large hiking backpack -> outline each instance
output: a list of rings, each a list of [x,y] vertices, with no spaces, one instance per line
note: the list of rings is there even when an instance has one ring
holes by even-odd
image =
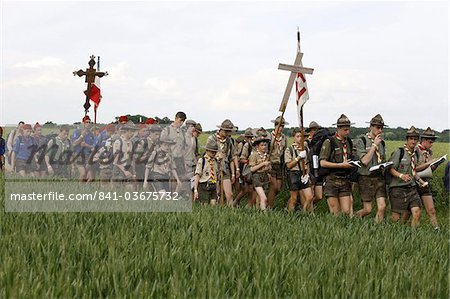
[[[310,169],[310,173],[313,181],[317,181],[328,174],[326,170],[320,167],[320,163],[318,162],[322,146],[325,140],[329,139],[331,142],[333,134],[326,128],[320,128],[316,133],[310,142],[310,159],[312,167]],[[318,165],[314,165],[314,160],[316,159]],[[313,157],[317,155],[317,158]]]

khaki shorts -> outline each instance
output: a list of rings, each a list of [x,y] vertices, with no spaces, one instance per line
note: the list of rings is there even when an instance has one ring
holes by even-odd
[[[390,188],[389,193],[391,208],[392,212],[399,213],[406,213],[410,212],[413,207],[417,207],[421,208],[422,206],[421,201],[419,195],[415,186],[405,186],[401,187],[394,187]]]
[[[276,178],[278,180],[282,180],[283,178],[283,170],[280,163],[272,163],[271,165],[271,169],[270,173],[272,177]]]
[[[216,189],[212,190],[208,190],[207,187],[207,183],[199,183],[198,187],[199,197],[198,195],[198,200],[202,203],[210,203],[211,200],[217,200],[217,191]]]
[[[31,161],[32,162],[25,161],[27,160],[16,159],[15,168],[16,166],[16,172],[23,171],[27,172],[28,173],[35,170],[34,169],[33,162]]]
[[[350,196],[352,191],[351,184],[350,180],[348,178],[344,178],[338,177],[332,175],[328,175],[325,179],[323,186],[323,190],[325,197],[334,197],[338,198],[341,197]]]
[[[366,176],[360,175],[358,181],[360,192],[362,202],[370,202],[374,199],[377,199],[382,197],[385,198],[387,197],[386,188],[384,177],[380,176]]]
[[[269,178],[267,172],[260,172],[262,173],[255,172],[257,173],[253,173],[252,178],[253,186],[256,187],[263,187],[263,189],[268,189],[269,185]]]

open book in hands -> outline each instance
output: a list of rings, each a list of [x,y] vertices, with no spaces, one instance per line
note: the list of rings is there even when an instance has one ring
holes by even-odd
[[[370,172],[380,170],[386,169],[386,168],[391,166],[392,164],[393,166],[393,162],[392,161],[388,161],[388,162],[383,163],[373,166],[370,168],[369,169]]]
[[[445,155],[437,159],[433,162],[430,165],[431,168],[432,166],[432,169],[435,169],[447,159],[447,154],[445,154]]]

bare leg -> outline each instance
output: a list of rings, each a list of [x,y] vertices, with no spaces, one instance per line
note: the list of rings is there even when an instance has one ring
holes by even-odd
[[[228,206],[232,206],[233,204],[233,196],[231,180],[229,179],[224,179],[223,181],[223,185],[225,196],[225,197],[227,201]]]
[[[376,199],[377,203],[377,212],[375,218],[375,223],[377,223],[377,224],[384,220],[384,217],[386,209],[386,199],[383,197],[381,197]]]
[[[289,212],[294,211],[297,200],[298,191],[290,191],[290,199],[289,197],[287,208]]]
[[[411,224],[412,227],[416,227],[418,226],[421,215],[421,209],[418,207],[413,207],[412,209],[411,207],[412,216],[413,218]]]
[[[303,211],[308,212],[313,212],[313,194],[311,188],[308,188],[300,190]]]
[[[342,213],[344,213],[350,216],[352,216],[352,196],[345,196],[339,198],[339,202],[341,209]]]
[[[400,218],[400,214],[396,212],[392,212],[391,219],[393,222],[397,222]]]
[[[258,195],[260,199],[260,209],[262,210],[266,210],[267,198],[264,191],[263,187],[255,187],[255,190]]]
[[[268,197],[268,207],[271,208],[274,206],[276,196],[280,190],[281,189],[282,181],[278,179],[275,178],[277,177],[271,177],[269,192]]]
[[[357,211],[356,215],[362,218],[370,214],[372,209],[372,203],[370,202],[363,202],[363,206],[361,210]]]
[[[336,215],[340,213],[340,205],[339,201],[337,197],[328,197],[327,200],[328,206],[331,214]]]
[[[425,195],[421,197],[423,203],[426,211],[430,219],[430,221],[433,227],[438,228],[439,226],[436,215],[436,213],[432,196],[430,195]]]

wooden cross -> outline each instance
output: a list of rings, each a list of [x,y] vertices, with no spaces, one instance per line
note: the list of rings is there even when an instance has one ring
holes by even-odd
[[[96,76],[100,78],[109,74],[106,72],[97,72],[97,71],[94,67],[96,63],[95,60],[95,56],[91,55],[89,63],[88,63],[90,67],[84,71],[80,69],[81,70],[75,71],[73,72],[74,76],[78,74],[79,77],[86,76],[85,81],[87,83],[86,98],[85,104],[83,106],[85,109],[85,114],[87,114],[88,110],[91,106],[89,101],[90,99],[90,95],[92,83],[96,82],[95,81]]]
[[[279,110],[280,112],[284,113],[286,109],[287,105],[291,92],[293,86],[297,75],[298,73],[307,74],[313,74],[314,69],[310,68],[303,67],[302,63],[302,59],[303,53],[299,52],[298,50],[297,55],[294,64],[295,65],[282,64],[280,63],[278,67],[279,70],[286,70],[291,72],[291,74],[285,90],[285,91]]]

